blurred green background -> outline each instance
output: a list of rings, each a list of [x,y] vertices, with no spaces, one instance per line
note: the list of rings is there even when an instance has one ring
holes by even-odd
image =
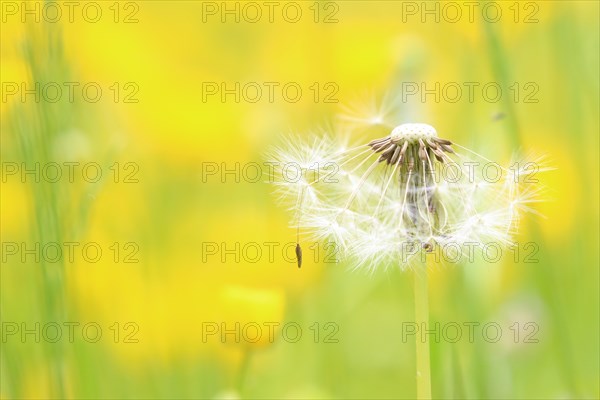
[[[431,342],[433,396],[437,398],[599,398],[599,209],[598,205],[599,59],[599,2],[588,1],[496,2],[502,14],[497,22],[487,22],[482,13],[487,3],[478,1],[471,20],[466,3],[381,1],[277,2],[270,23],[267,6],[259,1],[260,21],[244,2],[150,1],[96,3],[103,13],[97,23],[85,19],[95,19],[94,8],[78,1],[71,22],[64,2],[58,23],[51,5],[38,2],[41,17],[36,22],[34,2],[3,2],[0,49],[2,90],[1,297],[2,344],[0,398],[415,398],[414,338],[402,339],[402,323],[413,321],[412,274],[395,269],[371,276],[348,272],[348,264],[326,262],[324,244],[307,245],[301,270],[280,250],[296,239],[286,211],[276,205],[266,175],[258,182],[206,174],[208,164],[227,167],[264,162],[264,152],[290,133],[305,135],[331,125],[343,104],[362,103],[368,113],[376,97],[402,94],[403,82],[425,82],[429,88],[451,82],[497,83],[504,89],[501,101],[491,103],[476,89],[473,101],[410,97],[398,110],[407,121],[428,122],[445,136],[503,163],[516,150],[546,155],[556,170],[539,177],[549,189],[548,200],[537,208],[546,217],[525,219],[517,241],[537,243],[536,263],[514,262],[512,253],[496,263],[439,264],[429,271],[431,322],[464,326],[462,339]],[[98,182],[90,183],[80,177],[55,183],[10,174],[7,167],[55,162],[97,163],[103,174]],[[204,83],[279,82],[272,103],[265,92],[258,102],[202,95]],[[12,254],[10,244],[63,243],[79,242],[73,262],[62,256],[57,262]],[[79,82],[72,102],[65,93],[56,103],[27,94],[22,102],[21,83],[30,90],[38,82]],[[211,323],[233,326],[262,325],[264,334],[258,342],[218,335],[203,336]],[[256,263],[246,257],[207,255],[206,242],[230,248],[258,242],[264,254]],[[304,90],[299,102],[285,101],[280,87],[294,81]],[[93,81],[104,90],[98,103],[84,100],[80,88]],[[96,242],[103,252],[98,262],[88,262],[81,255],[82,245]],[[483,339],[480,327],[492,321],[503,329],[499,342]],[[231,14],[222,22],[221,7],[240,8],[240,23]],[[298,7],[303,15],[297,23],[288,22],[281,12],[287,6],[291,18]],[[471,342],[464,323],[480,323]],[[267,259],[265,243],[277,243],[273,260]],[[270,341],[264,323],[279,322]],[[441,18],[423,13],[421,7],[438,8]],[[70,342],[66,322],[79,323]],[[54,329],[59,324],[63,336],[53,344]],[[536,102],[525,102],[533,82]],[[90,340],[97,326],[102,330],[97,342]],[[323,101],[333,87],[335,103]],[[298,341],[293,343],[296,325],[303,329]],[[536,343],[524,340],[534,327]],[[295,324],[283,338],[281,325]],[[311,86],[316,82],[320,92],[316,102]],[[356,131],[353,140],[372,140]],[[463,16],[453,23],[456,4]],[[95,324],[83,335],[83,325]]]

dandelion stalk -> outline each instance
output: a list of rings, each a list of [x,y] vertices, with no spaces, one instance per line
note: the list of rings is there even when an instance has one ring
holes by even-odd
[[[431,399],[430,353],[429,342],[420,339],[416,334],[416,365],[417,399]],[[420,328],[429,324],[428,286],[427,267],[424,263],[420,269],[414,271],[414,289],[415,311],[415,322]],[[423,272],[422,276],[419,272]]]

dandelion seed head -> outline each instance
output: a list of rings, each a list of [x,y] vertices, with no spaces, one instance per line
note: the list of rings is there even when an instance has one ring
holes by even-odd
[[[539,170],[526,163],[513,169],[497,166],[504,174],[503,179],[486,179],[484,167],[491,160],[439,136],[433,126],[423,123],[409,123],[389,126],[387,135],[352,147],[345,141],[338,143],[329,137],[299,144],[291,140],[282,148],[274,151],[275,159],[300,164],[303,172],[319,172],[310,179],[303,178],[297,182],[275,182],[281,198],[289,198],[288,204],[293,211],[294,227],[307,233],[316,240],[327,240],[337,243],[344,258],[354,261],[353,268],[364,268],[369,271],[394,266],[413,268],[423,256],[419,253],[407,250],[406,244],[414,244],[413,248],[428,252],[437,246],[457,245],[456,254],[463,253],[465,244],[481,247],[490,242],[508,246],[517,231],[522,213],[535,213],[533,206],[545,191],[537,185],[522,185],[527,180],[532,181]],[[312,166],[317,161],[322,165],[334,165],[332,175]],[[479,165],[474,172],[469,171],[466,165]]]

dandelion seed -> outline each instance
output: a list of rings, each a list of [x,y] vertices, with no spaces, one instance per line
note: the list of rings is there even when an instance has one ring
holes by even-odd
[[[301,268],[302,264],[302,251],[301,247],[299,243],[297,243],[296,246],[295,251],[297,259],[297,262],[298,268]]]

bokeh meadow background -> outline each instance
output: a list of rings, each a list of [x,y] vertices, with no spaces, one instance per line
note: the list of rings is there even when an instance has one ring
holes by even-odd
[[[275,2],[272,23],[265,3],[192,1],[75,2],[72,21],[65,3],[3,2],[0,49],[2,90],[1,293],[0,398],[415,398],[415,336],[403,337],[403,323],[413,321],[412,273],[393,268],[373,275],[349,271],[348,262],[331,263],[326,244],[305,244],[303,267],[298,269],[289,243],[296,243],[287,212],[276,204],[264,162],[264,152],[290,134],[303,136],[335,130],[336,115],[346,106],[376,118],[380,99],[406,95],[407,81],[430,88],[456,82],[464,91],[462,98],[412,95],[394,106],[406,122],[429,122],[442,135],[503,163],[516,151],[545,154],[555,170],[539,176],[548,189],[547,200],[537,208],[545,217],[528,217],[521,226],[519,256],[509,252],[498,262],[443,263],[429,267],[431,326],[461,325],[463,335],[454,343],[438,329],[439,341],[429,335],[434,398],[599,398],[599,203],[598,199],[599,99],[599,3],[594,1],[476,2],[472,16],[463,2],[332,1]],[[264,94],[254,103],[254,94],[207,95],[207,83],[231,87],[257,81]],[[51,84],[45,97],[21,93],[36,86],[54,82],[64,89],[57,101]],[[73,257],[55,257],[47,243],[76,243]],[[489,82],[504,89],[499,102],[484,97],[480,88]],[[303,90],[296,103],[284,97],[280,88],[291,82]],[[502,328],[497,342],[481,334],[486,322]],[[53,172],[43,168],[53,163],[62,166],[63,179],[50,183]],[[239,322],[238,334],[206,334],[215,327],[233,330]],[[82,168],[91,165],[88,177],[101,170],[101,179],[82,179]],[[39,181],[20,169],[33,167],[40,165]],[[351,133],[357,142],[375,139],[361,131]],[[263,166],[261,179],[254,183],[254,168],[255,163]],[[259,340],[248,340],[257,325],[263,329]],[[96,103],[88,100],[97,86],[103,90]],[[465,82],[478,83],[470,101]],[[276,82],[272,102],[264,82]],[[75,166],[75,177],[69,181],[65,162]],[[78,83],[70,100],[65,82]],[[80,89],[93,82],[87,98]],[[255,23],[256,4],[263,14]],[[476,324],[470,341],[468,324]],[[240,15],[224,13],[225,6]]]

